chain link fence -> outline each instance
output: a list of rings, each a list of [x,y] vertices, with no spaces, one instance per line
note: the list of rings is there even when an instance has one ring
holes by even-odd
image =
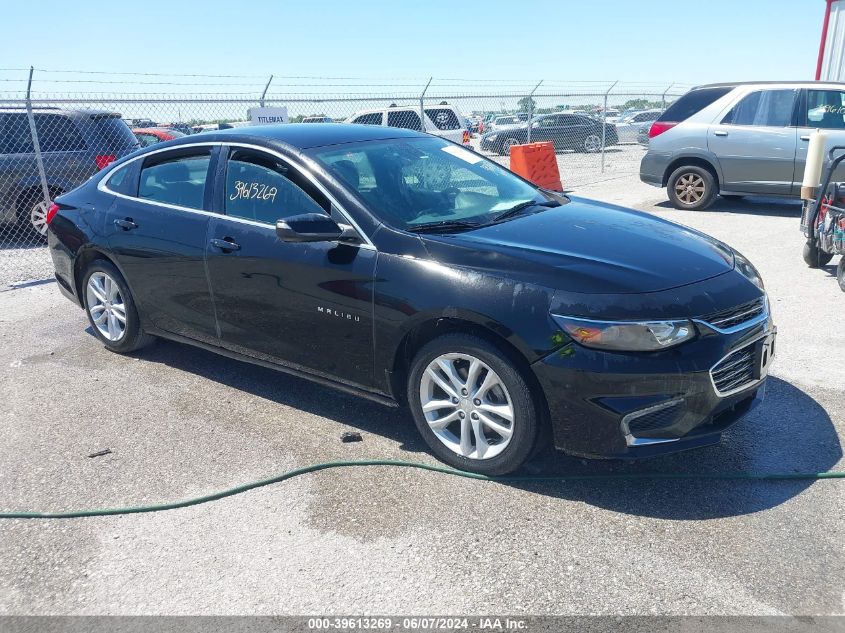
[[[360,80],[345,78],[261,78],[251,76],[189,75],[170,77],[155,74],[103,73],[14,69],[0,72],[0,81],[15,89],[0,94],[0,287],[19,282],[52,277],[52,264],[46,248],[46,216],[53,198],[78,186],[114,160],[143,146],[210,130],[251,125],[250,108],[278,108],[290,123],[341,121],[420,129],[464,143],[508,167],[511,144],[553,141],[564,187],[568,189],[636,173],[644,151],[643,132],[667,105],[689,87],[672,84],[663,86],[617,82],[572,82],[512,80]],[[93,89],[79,93],[65,90],[80,84]],[[256,87],[248,93],[233,92],[245,85]],[[159,92],[137,92],[150,84]]]

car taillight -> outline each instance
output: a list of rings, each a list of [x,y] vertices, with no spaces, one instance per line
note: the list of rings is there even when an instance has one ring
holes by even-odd
[[[107,166],[114,161],[115,161],[116,157],[115,155],[95,155],[95,162],[99,170],[101,170]]]
[[[463,132],[462,139],[463,144],[469,144],[470,142],[470,134],[468,130],[464,130]]]
[[[57,203],[52,203],[48,210],[46,214],[45,222],[49,226],[52,221],[56,215],[59,210]]]
[[[648,133],[648,138],[653,138],[672,128],[677,125],[677,122],[671,122],[655,121],[651,126]]]

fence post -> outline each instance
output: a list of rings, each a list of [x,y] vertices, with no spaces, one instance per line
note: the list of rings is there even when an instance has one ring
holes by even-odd
[[[661,101],[662,105],[662,109],[666,110],[666,95],[669,91],[674,85],[674,82],[672,82],[663,93]]]
[[[617,79],[604,94],[603,105],[602,137],[601,156],[601,173],[604,173],[605,169],[605,155],[607,116],[608,95],[618,82]]]
[[[33,112],[31,98],[31,87],[34,71],[34,67],[30,66],[26,97],[26,104],[27,114],[34,150],[44,202],[47,207],[51,204],[49,188],[48,185],[36,127]]]
[[[259,103],[260,107],[265,107],[265,98],[268,90],[273,79],[274,75],[271,74],[267,82],[260,98]]]
[[[533,95],[535,92],[543,82],[542,78],[531,91],[528,96],[528,109],[527,134],[527,143],[531,143],[531,129],[533,118]]]
[[[424,102],[424,97],[434,77],[430,77],[421,94],[420,95],[420,113],[419,111],[420,119],[421,131],[425,133],[425,125]]]

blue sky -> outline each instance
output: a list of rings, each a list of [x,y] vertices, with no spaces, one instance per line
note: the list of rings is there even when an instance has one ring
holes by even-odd
[[[321,1],[213,1],[72,2],[51,0],[13,1],[5,3],[0,58],[1,66],[120,71],[307,76],[401,77],[542,78],[565,80],[615,80],[693,84],[720,80],[813,78],[824,7],[824,0],[598,0],[509,2],[463,0]]]

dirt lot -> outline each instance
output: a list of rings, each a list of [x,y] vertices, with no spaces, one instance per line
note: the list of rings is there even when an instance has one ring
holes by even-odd
[[[511,485],[457,479],[438,474],[381,467],[319,473],[201,506],[155,514],[59,521],[0,521],[0,614],[376,613],[743,614],[832,614],[845,612],[845,481],[773,482],[653,481]],[[51,283],[0,292],[0,464],[0,508],[42,510],[132,505],[191,497],[323,460],[375,458],[411,459],[432,463],[405,412],[369,403],[287,376],[163,341],[133,357],[109,354],[86,330],[85,314],[62,297]],[[588,462],[546,452],[530,466],[533,472],[720,471],[819,471],[844,468],[841,443],[845,435],[845,330],[839,326],[845,305],[831,270],[809,270],[801,263],[797,204],[774,200],[720,201],[707,213],[672,211],[663,192],[611,171],[599,184],[581,180],[577,193],[639,208],[710,233],[738,248],[759,267],[768,286],[779,331],[779,347],[764,406],[729,432],[722,446],[636,464]],[[364,442],[344,444],[338,439],[347,430],[361,430]],[[95,459],[86,456],[107,447],[112,453]]]

